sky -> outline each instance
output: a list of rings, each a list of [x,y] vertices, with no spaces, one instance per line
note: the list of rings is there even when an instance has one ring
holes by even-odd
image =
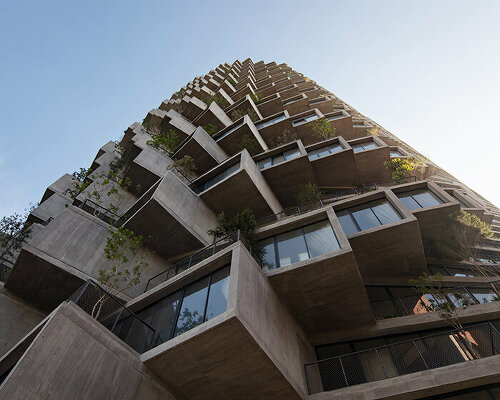
[[[221,63],[247,59],[283,62],[314,80],[396,135],[496,205],[500,206],[500,125],[497,121],[500,105],[500,1],[425,0],[329,1],[198,1],[112,0],[104,1],[0,0],[0,216],[22,211],[32,202],[38,202],[48,186],[62,175],[89,166],[99,148],[108,141],[118,139],[129,125],[144,118],[146,114],[195,76],[204,74]]]

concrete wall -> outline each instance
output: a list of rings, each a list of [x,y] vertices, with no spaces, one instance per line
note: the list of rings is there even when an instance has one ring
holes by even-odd
[[[137,354],[75,305],[64,303],[47,323],[21,358],[0,388],[0,398],[12,400],[41,399],[62,400],[93,399],[146,400],[175,400],[174,396],[166,390],[142,364]]]
[[[0,282],[0,358],[25,335],[39,323],[46,315],[29,305],[21,299],[15,296],[4,288],[3,284]]]
[[[237,273],[237,277],[232,277],[232,282],[237,281],[237,294],[236,305],[237,315],[246,328],[266,353],[269,358],[274,362],[298,393],[303,394],[306,389],[306,385],[303,367],[304,363],[315,359],[315,352],[306,335],[295,320],[289,313],[286,307],[270,284],[267,278],[248,251],[245,246],[240,246],[234,250],[233,260],[238,259],[238,270],[231,269]]]

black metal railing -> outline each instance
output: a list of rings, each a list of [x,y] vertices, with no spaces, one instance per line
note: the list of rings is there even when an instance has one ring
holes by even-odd
[[[431,273],[435,274],[440,273],[445,276],[454,276],[477,277],[500,277],[500,266],[496,264],[487,264],[479,263],[475,264],[463,263],[450,263],[446,264],[429,264],[428,267]]]
[[[10,260],[7,259],[3,257],[0,257],[0,282],[6,282],[8,279],[12,270],[14,263]]]
[[[305,364],[305,371],[308,393],[313,394],[380,380],[483,358],[500,354],[500,334],[491,322],[466,327],[461,330],[453,330],[360,351]]]
[[[112,225],[113,224],[120,219],[119,215],[113,211],[104,207],[93,201],[89,199],[86,199],[78,206],[83,210],[91,214],[105,222]]]
[[[240,240],[248,247],[247,242],[243,237],[239,230],[217,240],[212,244],[197,252],[181,260],[165,270],[149,279],[145,288],[145,292],[154,287],[170,279],[180,273],[186,271],[200,262],[217,253],[232,244]]]
[[[376,319],[383,319],[420,314],[431,311],[432,303],[438,304],[446,301],[454,304],[458,307],[466,305],[482,304],[500,300],[500,280],[486,283],[480,283],[464,286],[443,288],[438,295],[421,295],[417,294],[413,295],[390,298],[371,302],[371,306]]]
[[[156,339],[156,334],[155,329],[141,319],[133,312],[123,305],[123,302],[92,280],[88,280],[85,284],[72,295],[68,300],[73,302],[102,325],[139,353],[143,353],[153,347]]]
[[[290,217],[301,215],[305,213],[319,209],[330,204],[347,198],[353,196],[362,194],[379,189],[381,187],[390,186],[404,183],[415,182],[419,180],[416,176],[410,176],[401,181],[395,182],[395,181],[376,183],[368,185],[364,185],[354,188],[342,191],[323,191],[323,195],[321,199],[304,205],[290,207],[285,209],[278,213],[262,217],[256,220],[256,225],[260,227],[265,225],[274,223]]]

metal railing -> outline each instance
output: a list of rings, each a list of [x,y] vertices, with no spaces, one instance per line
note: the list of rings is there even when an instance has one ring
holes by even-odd
[[[389,181],[391,182],[374,183],[370,185],[364,185],[354,188],[342,191],[324,192],[322,199],[299,206],[290,207],[283,210],[281,212],[263,217],[256,220],[256,226],[262,226],[274,223],[290,217],[297,216],[312,211],[316,210],[335,202],[346,199],[346,198],[376,190],[382,187],[417,181],[419,180],[416,176],[411,176],[400,182]]]
[[[457,276],[480,277],[500,277],[500,267],[496,264],[480,264],[459,263],[455,264],[429,264],[428,267],[432,273],[440,273],[445,276]]]
[[[360,351],[304,364],[308,393],[313,394],[380,380],[483,358],[500,354],[500,334],[491,322],[466,327],[461,330],[453,330]]]
[[[113,224],[120,219],[120,216],[116,213],[104,207],[89,199],[85,199],[78,207],[91,214],[105,222],[112,225]]]
[[[92,280],[89,280],[67,300],[73,302],[102,325],[139,353],[143,353],[154,346],[156,338],[156,334],[155,329],[141,319],[133,312],[123,305],[121,301]]]
[[[466,305],[482,304],[500,300],[500,280],[486,283],[480,283],[464,286],[443,288],[438,296],[425,295],[413,295],[390,298],[371,302],[371,306],[376,319],[383,319],[420,314],[430,312],[431,303],[430,298],[437,304],[447,301],[452,303],[459,307]],[[484,289],[482,297],[478,289]]]
[[[240,240],[249,247],[243,237],[239,230],[229,235],[217,240],[212,244],[197,252],[181,260],[170,267],[166,270],[150,278],[147,283],[144,292],[170,279],[180,273],[186,271],[200,262],[217,253],[232,244]]]

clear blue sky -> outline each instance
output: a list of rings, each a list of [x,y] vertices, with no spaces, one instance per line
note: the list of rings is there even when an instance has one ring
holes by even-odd
[[[99,147],[110,139],[117,139],[132,122],[142,120],[146,113],[196,75],[204,74],[221,62],[251,57],[255,60],[285,62],[315,80],[388,129],[496,204],[500,206],[500,125],[497,121],[500,107],[500,1],[494,1],[298,1],[100,1],[0,0],[0,185],[0,216],[25,209],[29,202],[39,201],[46,187],[64,173],[89,166]]]

